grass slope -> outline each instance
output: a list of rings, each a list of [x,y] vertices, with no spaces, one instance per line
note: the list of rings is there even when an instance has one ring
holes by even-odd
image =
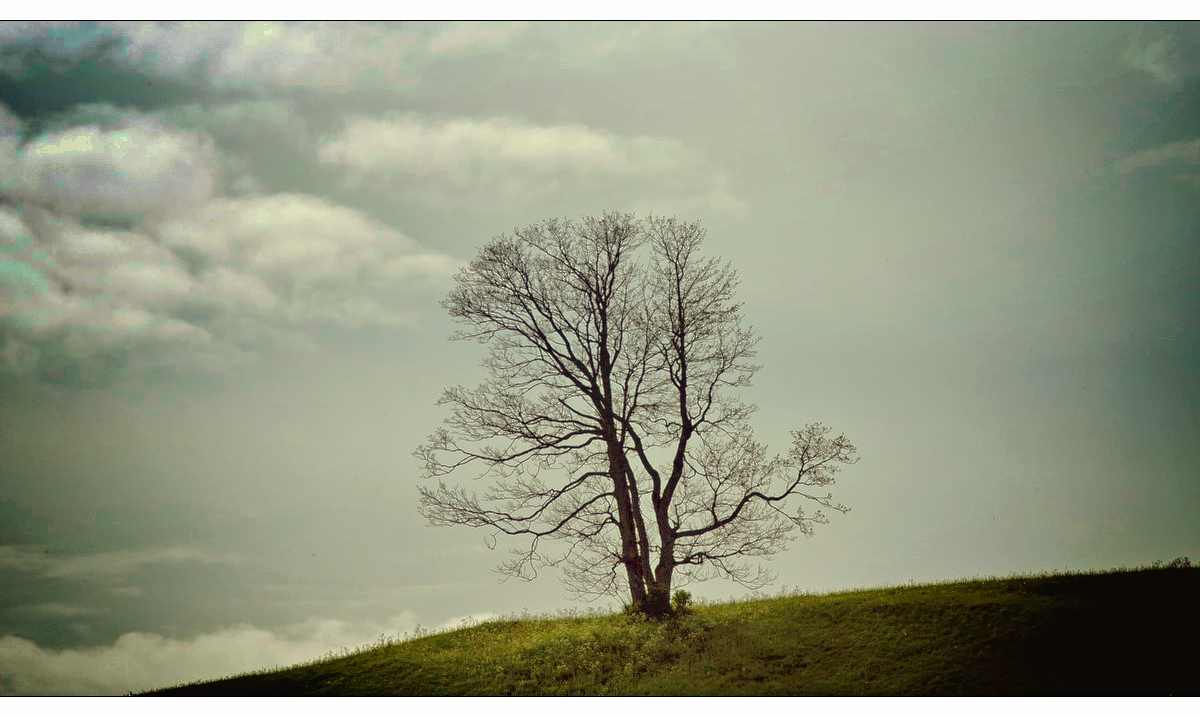
[[[415,695],[920,695],[996,696],[1200,695],[1200,567],[1027,577],[891,588],[820,596],[798,596],[698,607],[690,614],[660,623],[620,615],[493,622],[404,642],[384,643],[354,654],[291,668],[175,687],[146,694],[189,696]]]

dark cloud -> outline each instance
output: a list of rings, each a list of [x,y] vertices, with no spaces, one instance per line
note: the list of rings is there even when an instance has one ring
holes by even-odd
[[[90,23],[6,23],[0,29],[0,102],[17,114],[30,120],[30,132],[40,131],[42,124],[82,104],[101,102],[120,107],[142,107],[168,106],[196,96],[198,88],[187,82],[185,76],[165,77],[149,68],[128,62],[123,51],[127,42],[111,30],[96,28]]]

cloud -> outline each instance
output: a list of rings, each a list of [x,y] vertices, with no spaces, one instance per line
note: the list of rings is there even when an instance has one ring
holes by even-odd
[[[497,24],[469,21],[451,25],[430,39],[429,50],[435,54],[458,53],[474,49],[492,49],[506,45],[514,36],[529,27],[529,22],[516,22]]]
[[[410,69],[415,49],[410,34],[367,23],[347,22],[293,23],[249,22],[240,27],[235,40],[210,67],[215,76],[227,82],[239,83],[249,78],[263,78],[282,86],[302,86],[329,92],[347,92],[366,81],[377,83],[396,82],[406,84],[415,80]]]
[[[4,105],[0,103],[0,142],[4,149],[3,155],[11,160],[15,154],[16,144],[24,132],[24,122],[18,117],[10,112]]]
[[[415,80],[414,71],[425,51],[420,36],[426,29],[358,22],[237,22],[190,23],[130,22],[99,23],[97,27],[111,31],[126,41],[124,60],[164,74],[179,74],[199,66],[216,86],[239,87],[263,84],[335,93],[343,93],[369,86],[391,86],[409,84]]]
[[[76,21],[6,21],[0,24],[0,42],[11,43],[22,41],[38,42],[50,50],[63,54],[88,53],[112,40],[110,31],[89,29],[89,24]]]
[[[317,154],[322,163],[342,167],[349,186],[402,192],[442,206],[478,206],[484,202],[507,205],[592,195],[615,188],[645,196],[648,191],[657,195],[672,189],[690,196],[709,194],[723,177],[706,166],[702,157],[671,138],[642,136],[625,137],[575,124],[539,125],[508,118],[475,119],[461,118],[436,120],[412,114],[383,118],[357,117],[350,120],[339,135],[325,140]]]
[[[0,103],[0,197],[5,190],[14,187],[20,173],[20,168],[17,153],[25,125],[23,121],[8,110],[4,105]]]
[[[1164,84],[1173,82],[1179,78],[1179,73],[1172,40],[1169,36],[1160,37],[1150,40],[1143,40],[1140,36],[1132,41],[1123,56],[1126,61],[1133,68],[1151,75],[1157,82]]]
[[[413,296],[440,289],[459,263],[447,255],[426,250],[411,239],[359,211],[307,195],[285,194],[268,196],[218,199],[194,211],[177,214],[153,228],[165,246],[192,257],[206,289],[196,297],[196,301],[254,312],[291,324],[327,323],[355,329],[367,325],[400,326],[414,323]]]
[[[1123,173],[1136,171],[1147,167],[1164,166],[1200,165],[1200,140],[1175,142],[1161,147],[1144,150],[1127,155],[1113,163],[1113,167],[1115,171]]]
[[[443,176],[470,181],[469,162],[482,160],[509,169],[543,173],[574,169],[581,172],[596,171],[623,174],[667,171],[678,166],[689,158],[689,153],[677,142],[668,139],[639,137],[627,140],[580,125],[537,126],[505,118],[483,120],[463,119],[428,121],[415,114],[388,120],[361,117],[351,120],[340,136],[324,144],[319,153],[321,161],[342,165],[359,172],[380,171],[404,172],[420,176]]]
[[[211,140],[205,135],[175,131],[149,118],[132,119],[113,126],[76,126],[56,131],[9,150],[14,153],[0,165],[0,194],[15,202],[39,204],[67,214],[96,213],[118,213],[139,214],[165,211],[202,202],[210,196],[215,182],[215,154]]]
[[[1131,68],[1147,74],[1160,85],[1175,85],[1185,78],[1200,74],[1200,31],[1190,23],[1169,23],[1145,22],[1139,23],[1136,30],[1131,33],[1123,58]]]
[[[0,637],[0,695],[119,695],[200,680],[211,680],[252,671],[295,665],[376,643],[381,635],[394,639],[412,630],[418,622],[414,614],[406,611],[378,623],[353,623],[338,619],[314,617],[288,628],[272,632],[246,623],[185,639],[172,639],[155,633],[133,632],[121,635],[112,645],[79,649],[55,650],[43,648],[29,640],[13,636]]]
[[[41,54],[33,61],[15,52],[8,52],[0,72],[23,78],[33,66],[66,65],[85,57],[149,75],[194,82],[198,72],[218,86],[234,88],[265,84],[286,87],[299,87],[328,92],[347,92],[366,81],[392,85],[411,81],[413,60],[426,53],[422,36],[430,32],[422,26],[394,26],[357,22],[173,22],[114,21],[108,22],[5,23],[0,29],[0,44]]]
[[[187,546],[163,547],[82,555],[51,553],[42,546],[37,549],[22,549],[12,546],[0,546],[0,570],[7,569],[37,574],[43,577],[76,581],[86,580],[98,584],[118,584],[124,582],[125,578],[150,564],[192,562],[206,565],[219,564],[238,564],[242,559],[235,555],[223,555]]]
[[[84,127],[103,127],[109,133],[118,132],[126,125],[149,126],[160,132],[170,132],[181,137],[192,137],[204,156],[200,158],[212,183],[211,193],[239,195],[269,193],[254,175],[250,157],[301,156],[307,158],[312,155],[312,141],[308,127],[295,102],[279,99],[264,100],[256,99],[225,102],[210,101],[176,105],[149,115],[106,103],[81,104],[42,122],[43,135],[77,133]],[[0,137],[4,136],[3,128],[4,120],[0,112]],[[11,136],[20,137],[19,125]]]
[[[1173,142],[1164,146],[1140,151],[1126,155],[1113,162],[1111,170],[1122,174],[1142,171],[1157,167],[1165,167],[1175,170],[1186,170],[1167,173],[1167,178],[1172,181],[1186,181],[1200,187],[1200,140]]]
[[[443,22],[399,23],[361,22],[279,22],[247,21],[163,22],[116,21],[110,22],[9,22],[0,27],[0,44],[38,54],[25,56],[13,51],[0,58],[0,72],[19,78],[50,65],[66,67],[84,57],[143,75],[192,83],[201,78],[222,89],[274,87],[340,94],[355,92],[388,93],[419,84],[422,74],[435,64],[475,53],[504,51],[521,66],[536,54],[553,66],[588,68],[619,57],[704,50],[719,51],[719,24],[687,22],[517,23]]]
[[[412,326],[459,263],[451,257],[428,249],[359,211],[314,197],[294,194],[213,199],[197,205],[176,204],[160,214],[147,213],[141,230],[85,226],[62,211],[99,208],[89,187],[72,186],[55,198],[53,207],[0,205],[0,279],[0,371],[15,375],[39,375],[55,382],[95,382],[165,366],[179,372],[210,372],[255,362],[261,352],[320,352],[308,333],[325,324],[350,328]]]
[[[27,610],[41,616],[45,616],[57,618],[70,617],[77,617],[83,615],[95,614],[103,611],[101,609],[88,607],[67,605],[59,602],[46,603],[30,606]]]
[[[623,56],[629,57],[651,53],[662,53],[707,51],[721,54],[728,62],[728,51],[721,46],[720,35],[727,23],[699,21],[656,22],[652,21],[624,22],[597,21],[589,22],[538,23],[537,27],[555,46],[563,63],[580,67],[588,67],[612,61]]]
[[[243,22],[153,22],[119,21],[98,23],[91,32],[124,39],[124,44],[117,58],[160,74],[180,74],[198,66],[206,68],[214,63],[237,42]],[[75,33],[82,34],[89,32],[82,23]]]
[[[0,246],[6,257],[0,266],[5,280],[0,285],[0,337],[3,341],[1,370],[18,374],[60,370],[65,364],[76,364],[89,372],[98,369],[94,362],[109,363],[125,352],[173,347],[182,350],[195,349],[213,341],[210,332],[171,314],[176,302],[195,291],[197,286],[172,253],[138,232],[112,232],[86,228],[31,206],[19,210],[0,205]]]
[[[309,141],[309,130],[305,120],[298,111],[295,103],[280,99],[256,99],[219,103],[209,102],[180,105],[171,108],[158,115],[163,121],[172,125],[206,133],[223,142],[232,140],[259,143],[271,139],[285,143],[297,149],[305,148]]]

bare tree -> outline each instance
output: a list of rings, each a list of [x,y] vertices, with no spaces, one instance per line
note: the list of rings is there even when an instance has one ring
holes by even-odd
[[[505,574],[532,579],[544,565],[562,567],[566,584],[583,597],[627,593],[633,607],[655,616],[669,613],[671,585],[724,576],[754,589],[772,577],[751,559],[776,554],[796,531],[809,536],[814,524],[828,522],[819,508],[848,512],[829,495],[806,492],[832,484],[841,464],[854,463],[855,446],[816,423],[792,433],[793,445],[785,456],[772,456],[753,438],[747,419],[755,409],[730,394],[751,382],[757,337],[741,325],[741,305],[734,300],[737,276],[727,263],[698,255],[704,232],[699,223],[610,213],[577,221],[548,220],[493,239],[459,275],[443,306],[466,328],[451,337],[489,344],[488,380],[477,388],[450,387],[438,402],[452,410],[445,422],[415,454],[424,461],[425,478],[438,478],[437,488],[420,486],[421,512],[432,525],[465,525],[492,529],[491,547],[501,535],[523,537],[523,547],[498,569]],[[441,478],[472,465],[489,485],[481,495],[443,482]],[[804,513],[802,498],[818,505],[815,514]]]

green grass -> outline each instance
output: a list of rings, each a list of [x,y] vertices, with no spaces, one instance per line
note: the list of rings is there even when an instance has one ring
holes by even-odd
[[[550,619],[501,620],[402,642],[384,641],[356,652],[295,667],[173,687],[146,694],[194,696],[405,695],[926,695],[992,696],[1200,695],[1200,567],[1173,567],[1080,574],[1058,574],[899,587],[824,595],[799,595],[696,607],[691,613],[660,623],[621,614]]]

